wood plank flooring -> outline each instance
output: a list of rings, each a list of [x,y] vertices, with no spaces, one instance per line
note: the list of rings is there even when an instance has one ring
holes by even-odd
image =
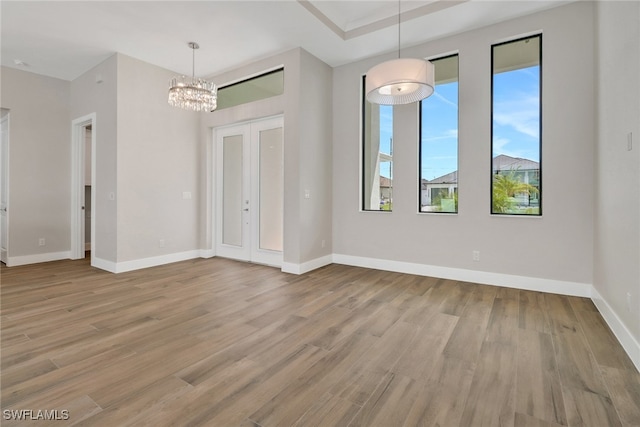
[[[1,389],[2,425],[163,426],[449,426],[640,426],[640,376],[590,300],[586,299],[336,265],[331,265],[301,276],[290,275],[273,268],[216,258],[195,260],[115,275],[90,267],[87,260],[55,262],[1,269]],[[46,417],[37,410],[69,419],[56,421],[7,419],[15,416]]]

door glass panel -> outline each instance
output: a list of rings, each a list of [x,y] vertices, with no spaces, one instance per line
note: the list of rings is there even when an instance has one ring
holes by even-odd
[[[268,130],[260,131],[259,150],[259,176],[260,188],[259,201],[260,205],[259,214],[259,248],[276,251],[282,251],[283,245],[283,164],[282,127]]]
[[[242,234],[243,192],[243,139],[242,135],[227,136],[223,138],[223,197],[222,240],[223,244],[238,246],[242,246]]]

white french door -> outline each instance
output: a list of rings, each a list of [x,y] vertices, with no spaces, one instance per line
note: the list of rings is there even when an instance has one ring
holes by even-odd
[[[216,159],[216,255],[281,267],[282,261],[283,237],[283,117],[277,117],[215,129]]]

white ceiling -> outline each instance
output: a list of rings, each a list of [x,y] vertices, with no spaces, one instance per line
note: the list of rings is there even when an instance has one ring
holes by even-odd
[[[194,40],[201,45],[196,54],[196,74],[200,76],[213,75],[262,58],[297,47],[302,47],[331,66],[336,66],[397,49],[398,37],[398,2],[394,0],[365,0],[195,1],[17,1],[1,0],[0,4],[1,30],[1,65],[68,80],[75,79],[116,52],[122,53],[182,74],[191,75],[191,52],[186,43]],[[401,35],[404,47],[571,2],[564,0],[401,0],[402,18]],[[17,60],[27,65],[16,65]]]

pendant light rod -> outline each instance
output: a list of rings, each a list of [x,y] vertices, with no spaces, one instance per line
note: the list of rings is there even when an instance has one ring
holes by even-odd
[[[401,28],[401,11],[400,0],[398,0],[398,59],[400,59],[401,55],[401,32],[400,34]]]
[[[195,50],[198,49],[199,49],[199,47],[198,43],[194,42],[189,42],[188,45],[192,50],[192,79],[195,79]]]

